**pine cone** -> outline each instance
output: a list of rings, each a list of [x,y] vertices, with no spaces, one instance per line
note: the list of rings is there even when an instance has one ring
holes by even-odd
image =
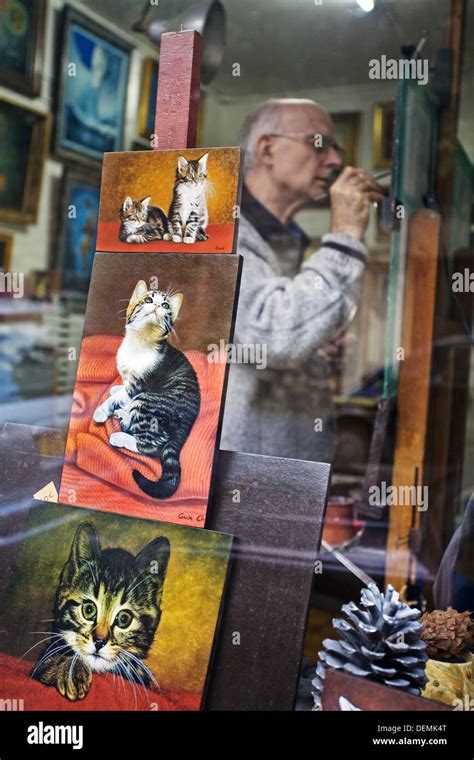
[[[450,607],[446,610],[435,610],[430,613],[426,613],[419,619],[423,627],[421,638],[426,642],[428,656],[433,659],[442,660],[448,660],[456,658],[463,652],[474,646],[474,623],[471,619],[468,611],[460,613]]]
[[[426,644],[420,638],[422,627],[418,621],[421,612],[400,601],[398,592],[389,584],[384,596],[375,584],[371,584],[362,590],[360,608],[353,601],[341,607],[349,621],[334,618],[333,625],[342,640],[324,639],[323,644],[324,650],[320,652],[315,677],[312,682],[314,688],[313,695],[316,705],[320,710],[320,699],[323,691],[326,666],[354,675],[364,677],[403,689],[417,696],[427,681],[425,674]]]

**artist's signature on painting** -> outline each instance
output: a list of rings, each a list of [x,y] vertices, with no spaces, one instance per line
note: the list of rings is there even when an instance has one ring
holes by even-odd
[[[198,514],[196,517],[192,515],[183,512],[178,514],[178,519],[183,520],[190,521],[194,521],[198,523],[206,521],[205,520],[205,515],[203,514]]]

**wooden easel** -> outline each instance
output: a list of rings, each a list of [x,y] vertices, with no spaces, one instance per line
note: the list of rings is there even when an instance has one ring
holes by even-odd
[[[424,466],[427,443],[427,427],[434,321],[435,291],[440,242],[441,218],[435,211],[422,210],[414,213],[409,223],[407,267],[406,271],[402,341],[405,357],[400,364],[398,402],[398,415],[396,445],[392,478],[392,484],[400,494],[402,488],[425,485]],[[414,582],[416,574],[415,552],[421,512],[415,496],[409,504],[389,506],[390,523],[387,543],[386,582],[399,589],[409,580]]]
[[[200,80],[203,40],[202,36],[193,30],[179,32],[165,33],[161,36],[160,57],[155,120],[154,149],[166,150],[195,147],[200,95]]]

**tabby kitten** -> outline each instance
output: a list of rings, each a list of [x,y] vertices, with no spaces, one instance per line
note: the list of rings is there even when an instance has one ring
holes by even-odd
[[[90,522],[83,522],[76,530],[69,556],[61,574],[55,600],[52,642],[43,653],[30,676],[48,686],[55,686],[62,696],[72,701],[84,698],[90,689],[93,672],[110,672],[148,688],[158,685],[152,673],[143,661],[147,657],[160,621],[162,592],[170,554],[170,544],[166,537],[157,537],[135,556],[121,548],[102,549],[95,527]]]
[[[93,416],[95,422],[102,423],[113,414],[121,422],[121,431],[110,436],[109,442],[114,446],[138,453],[159,458],[162,465],[162,475],[158,482],[151,481],[135,469],[132,474],[135,481],[146,494],[155,498],[166,498],[174,494],[180,483],[181,471],[179,455],[200,410],[200,389],[195,371],[183,353],[173,346],[167,340],[178,317],[183,298],[182,294],[148,289],[146,283],[142,280],[137,283],[127,309],[125,335],[117,354],[117,367],[124,384],[111,389],[111,394],[96,410]]]
[[[163,234],[169,230],[168,220],[164,211],[159,206],[150,206],[151,195],[140,201],[135,201],[130,197],[126,197],[119,211],[121,221],[119,235],[121,241],[129,243],[144,243],[153,240],[158,240],[163,239]]]
[[[207,166],[208,152],[198,160],[188,160],[180,155],[178,159],[177,168],[172,200],[168,215],[168,225],[171,229],[163,235],[163,240],[171,240],[176,243],[193,243],[200,240],[209,239],[206,230],[208,223],[208,215],[205,191],[206,191]]]

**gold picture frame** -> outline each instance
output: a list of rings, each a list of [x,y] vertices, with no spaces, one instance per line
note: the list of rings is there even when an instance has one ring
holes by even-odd
[[[141,80],[140,95],[138,113],[138,133],[140,137],[149,141],[150,137],[154,130],[154,108],[152,108],[152,102],[156,103],[156,95],[158,71],[158,64],[157,60],[151,57],[147,57],[143,62]]]
[[[0,101],[0,135],[2,139],[2,154],[0,158],[0,221],[23,224],[36,223],[37,217],[43,172],[49,141],[51,125],[51,116],[17,104],[1,96]]]
[[[13,241],[14,239],[12,235],[0,232],[0,270],[7,272],[11,270],[11,264],[13,248]]]
[[[331,114],[331,118],[335,126],[336,138],[343,151],[342,158],[344,166],[357,166],[359,162],[360,134],[361,116],[361,112],[343,112]]]
[[[373,168],[379,170],[391,168],[392,162],[392,149],[393,133],[395,110],[395,101],[380,103],[375,104],[374,109],[373,142]]]

